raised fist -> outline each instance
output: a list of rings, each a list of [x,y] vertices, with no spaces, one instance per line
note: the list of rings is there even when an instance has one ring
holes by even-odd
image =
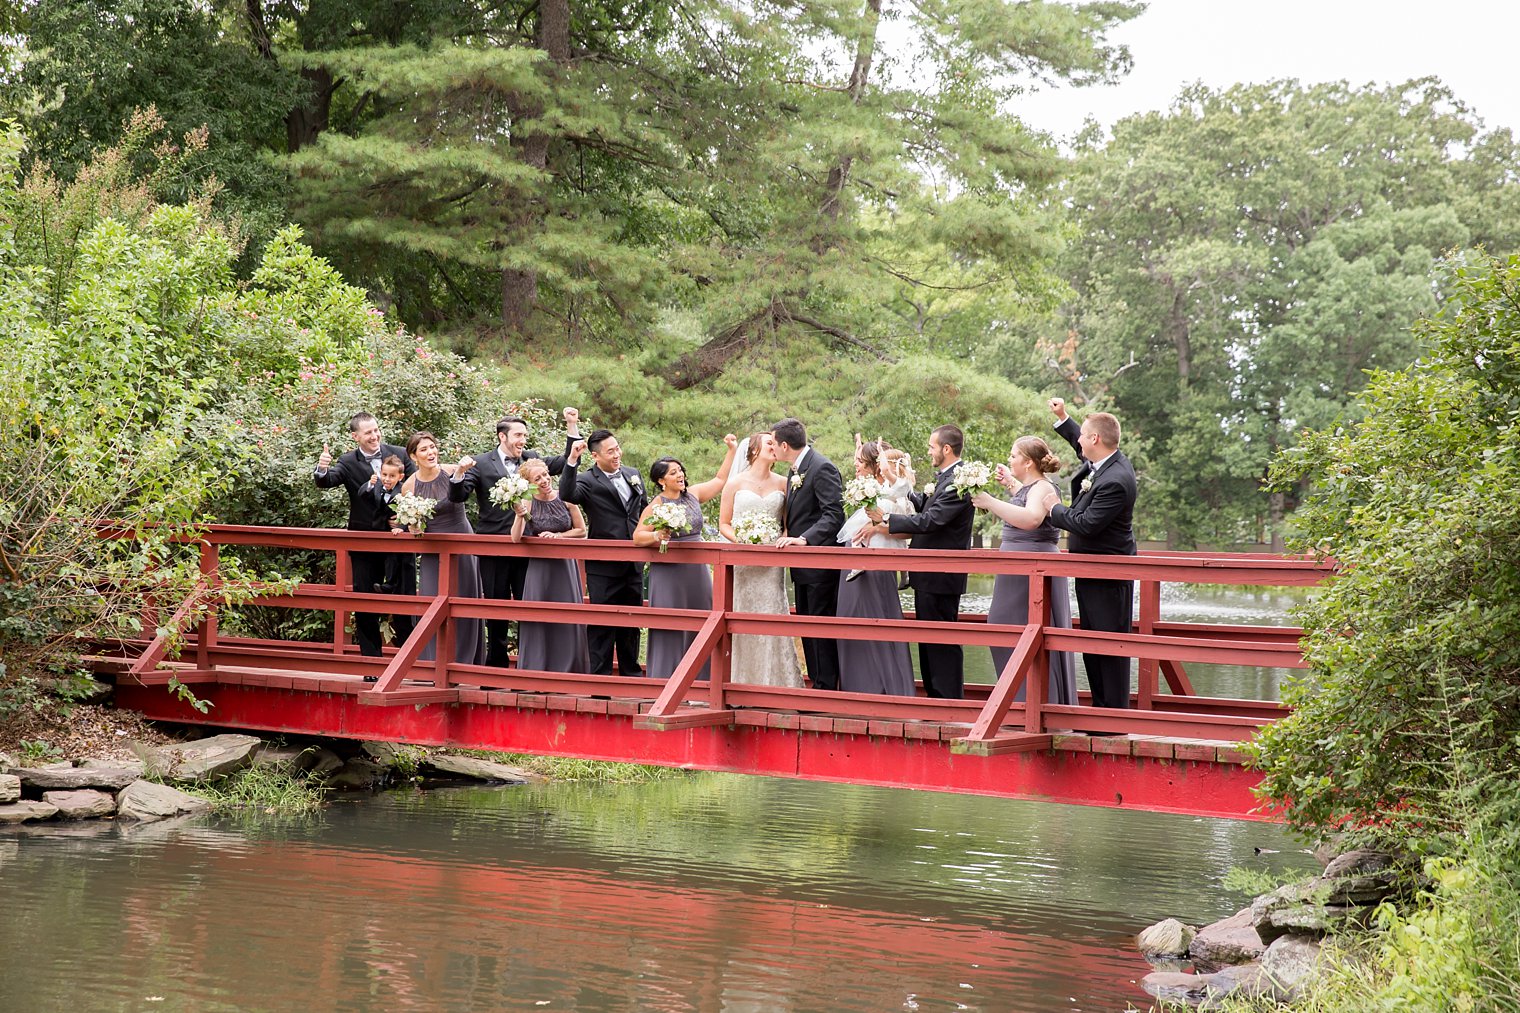
[[[1064,421],[1068,418],[1064,399],[1059,397],[1053,397],[1048,402],[1049,406],[1053,413],[1059,421]]]
[[[464,472],[475,466],[477,462],[472,456],[466,455],[459,459],[457,466],[459,472]]]
[[[729,433],[724,436],[724,442],[727,447],[731,449],[736,448],[739,442],[737,437],[735,434]]]

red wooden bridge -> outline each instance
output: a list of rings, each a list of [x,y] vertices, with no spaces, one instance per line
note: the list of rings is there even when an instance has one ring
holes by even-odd
[[[1188,663],[1304,668],[1296,627],[1163,622],[1159,616],[1162,583],[1308,587],[1324,580],[1332,566],[1306,558],[1261,554],[1148,553],[1129,558],[1032,553],[776,548],[708,543],[674,545],[667,556],[623,542],[547,540],[516,545],[495,535],[424,535],[407,548],[440,556],[440,587],[449,588],[454,557],[462,555],[699,562],[713,566],[714,599],[711,611],[356,594],[351,588],[348,551],[396,551],[394,535],[333,530],[215,526],[199,532],[201,584],[169,623],[149,611],[143,629],[161,631],[154,640],[118,642],[95,659],[100,671],[117,674],[116,701],[153,719],[230,728],[532,753],[1247,819],[1271,819],[1251,792],[1259,776],[1244,766],[1241,746],[1285,711],[1277,702],[1199,696],[1185,671]],[[995,625],[968,613],[957,623],[765,615],[731,609],[734,566],[800,566],[1019,575],[1030,580],[1029,617],[1023,625]],[[968,684],[964,701],[747,685],[730,667],[730,637],[746,634],[1009,646],[1014,654],[993,685]],[[451,619],[505,617],[521,620],[684,630],[697,634],[681,664],[669,680],[556,673],[418,660],[423,646],[436,635],[440,659],[453,657]],[[336,553],[336,582],[258,598],[257,606],[324,610],[334,614],[331,642],[269,640],[221,635],[215,601],[221,555],[242,546]],[[1055,705],[1044,700],[1047,652],[1054,650],[1138,657],[1140,682],[1129,710]],[[1051,627],[1045,577],[1131,578],[1139,582],[1139,620],[1128,634]],[[380,658],[362,657],[344,633],[350,611],[418,615],[412,637]],[[175,679],[212,707],[204,714],[163,687]],[[208,595],[213,604],[192,630],[181,629]],[[695,677],[710,662],[710,681]]]

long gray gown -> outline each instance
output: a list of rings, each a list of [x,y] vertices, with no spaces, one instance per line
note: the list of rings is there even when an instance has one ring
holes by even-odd
[[[414,495],[437,500],[438,504],[426,530],[431,533],[456,533],[473,534],[473,529],[465,513],[464,504],[449,501],[449,475],[442,472],[429,483],[418,479],[414,484]],[[485,659],[480,619],[452,619],[455,663],[483,664]],[[472,555],[451,555],[454,578],[453,594],[462,597],[480,598],[483,594],[477,558]],[[420,595],[431,596],[438,594],[439,560],[437,554],[421,554],[420,559]],[[436,638],[430,640],[419,657],[423,660],[433,660],[436,655]]]
[[[525,670],[574,673],[590,672],[586,626],[582,624],[522,622],[520,626],[518,667]],[[529,558],[522,599],[526,601],[579,603],[583,601],[578,570],[574,559]],[[570,530],[572,522],[568,506],[556,496],[549,500],[532,500],[531,514],[524,525],[524,537],[534,537],[543,532],[561,532]]]
[[[649,606],[656,608],[678,608],[712,610],[712,583],[710,569],[706,564],[663,562],[654,562],[649,569]],[[694,631],[662,630],[650,629],[646,669],[648,677],[666,679],[673,674],[696,635]],[[688,491],[675,501],[686,505],[689,521],[687,533],[672,536],[671,542],[702,541],[702,507]],[[704,664],[697,677],[701,681],[709,678],[709,665]],[[654,502],[672,502],[661,495]]]
[[[908,644],[903,642],[839,640],[840,690],[850,692],[914,696],[915,686]],[[897,588],[897,574],[893,571],[863,571],[852,581],[845,580],[846,572],[840,574],[836,615],[841,617],[901,620],[903,616]]]
[[[987,622],[996,624],[1025,625],[1028,621],[1028,600],[1029,578],[1021,575],[1001,575],[996,577]],[[1058,553],[1059,530],[1047,518],[1038,528],[1026,530],[1004,523],[1000,551],[1039,552]],[[1049,655],[1049,677],[1045,702],[1072,706],[1078,702],[1074,662],[1072,653],[1051,651]],[[1063,577],[1046,578],[1047,595],[1050,602],[1051,626],[1072,628],[1068,580]],[[991,652],[995,672],[999,676],[1012,654],[1012,648],[992,647]],[[1025,485],[1007,500],[1016,506],[1024,506],[1032,485]],[[1023,701],[1025,692],[1022,687],[1014,699]]]

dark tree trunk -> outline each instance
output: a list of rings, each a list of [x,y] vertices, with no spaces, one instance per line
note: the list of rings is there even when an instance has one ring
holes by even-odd
[[[328,128],[332,97],[338,85],[325,67],[302,68],[301,76],[310,91],[306,101],[289,112],[286,119],[288,152],[294,153],[314,141]]]

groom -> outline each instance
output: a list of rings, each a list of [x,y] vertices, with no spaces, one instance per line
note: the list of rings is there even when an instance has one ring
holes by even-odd
[[[771,430],[777,459],[790,464],[785,522],[788,535],[777,541],[777,545],[833,546],[844,521],[842,498],[843,482],[837,466],[808,445],[805,428],[797,418],[787,418],[775,423]],[[836,615],[839,573],[833,569],[792,568],[796,608],[798,615],[831,616]],[[803,645],[808,677],[815,688],[834,690],[839,688],[839,663],[835,640],[803,637]]]

